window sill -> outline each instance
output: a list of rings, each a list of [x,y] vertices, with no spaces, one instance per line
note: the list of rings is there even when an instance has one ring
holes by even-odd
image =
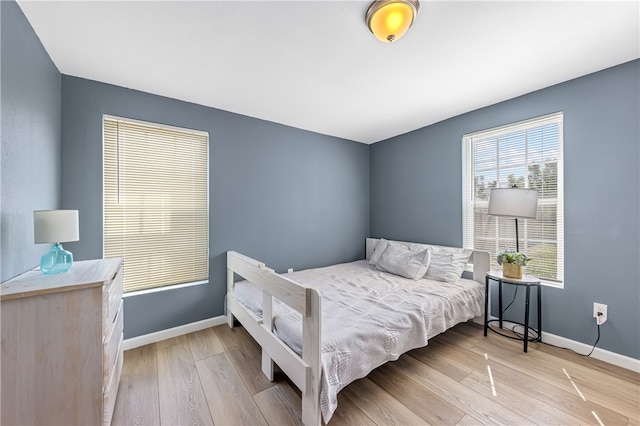
[[[183,288],[200,285],[207,284],[210,282],[207,280],[194,282],[172,285],[147,289],[128,292],[124,293],[122,297],[125,298],[138,296],[147,294],[156,293]]]
[[[564,283],[559,283],[551,281],[547,281],[543,279],[541,279],[541,285],[548,287],[559,289],[564,289]]]

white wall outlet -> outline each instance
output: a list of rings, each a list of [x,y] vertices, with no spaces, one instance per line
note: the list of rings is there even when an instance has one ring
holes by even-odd
[[[293,272],[293,268],[288,268],[288,271],[286,272],[291,273]]]
[[[594,303],[593,308],[593,317],[597,319],[597,323],[600,325],[607,321],[607,306],[606,304]]]

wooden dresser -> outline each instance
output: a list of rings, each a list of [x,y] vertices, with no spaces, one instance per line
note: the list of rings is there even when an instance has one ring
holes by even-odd
[[[40,425],[44,424],[73,425],[110,425],[122,366],[123,315],[122,302],[122,259],[76,261],[69,272],[55,275],[43,275],[39,269],[34,269],[0,285],[1,351],[1,406],[0,423],[8,425]]]

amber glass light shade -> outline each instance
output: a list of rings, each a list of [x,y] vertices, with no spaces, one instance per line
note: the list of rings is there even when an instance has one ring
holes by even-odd
[[[387,42],[394,42],[401,38],[408,30],[412,24],[419,8],[419,4],[417,0],[376,0],[369,8],[366,14],[366,21],[370,30],[380,41]]]

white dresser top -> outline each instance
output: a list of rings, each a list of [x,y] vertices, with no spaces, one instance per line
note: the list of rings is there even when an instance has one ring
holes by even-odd
[[[67,272],[58,274],[48,275],[43,274],[38,267],[24,273],[12,279],[0,284],[0,300],[7,300],[85,288],[102,286],[104,282],[108,282],[119,269],[122,261],[119,257],[109,259],[103,259],[80,261],[74,262],[71,269]]]

